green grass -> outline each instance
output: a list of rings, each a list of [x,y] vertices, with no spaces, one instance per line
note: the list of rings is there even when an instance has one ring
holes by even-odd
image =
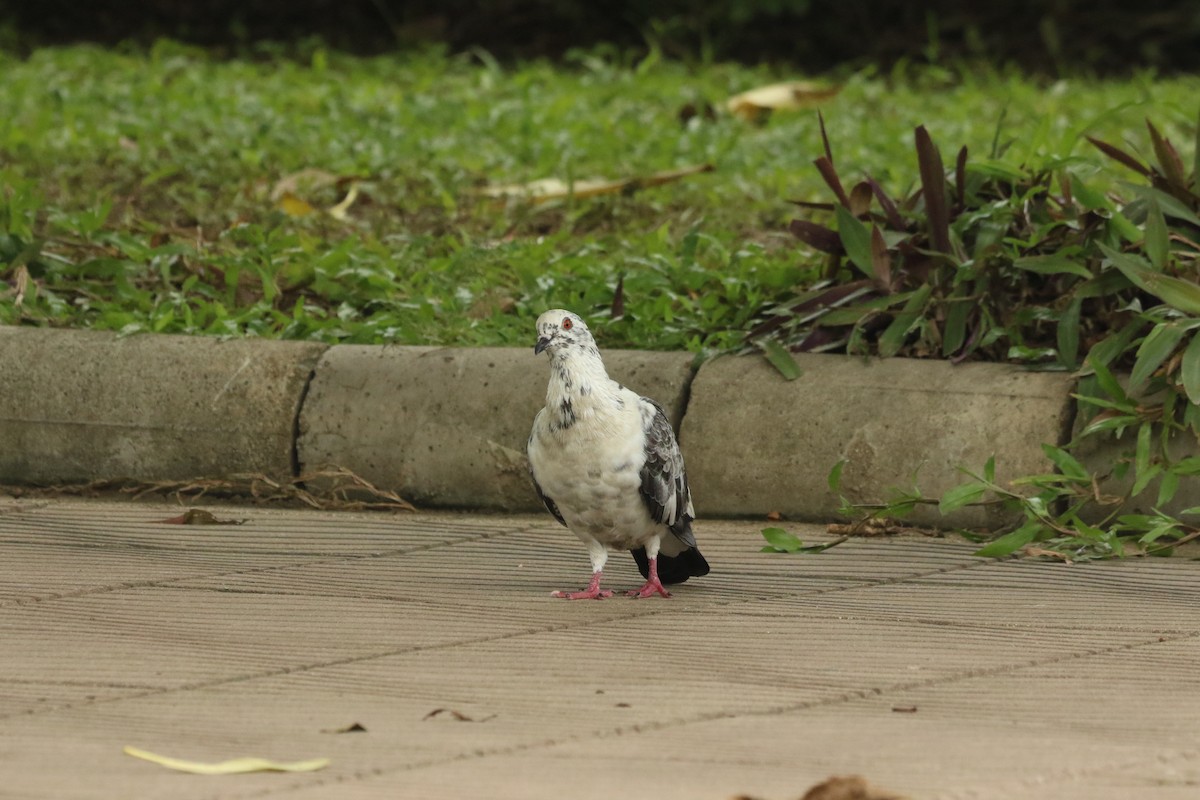
[[[781,113],[759,126],[722,114],[681,124],[678,111],[687,103],[720,105],[728,95],[791,75],[731,64],[692,67],[655,57],[639,62],[593,52],[560,64],[499,65],[486,57],[417,52],[363,60],[315,48],[304,63],[270,54],[222,62],[172,42],[146,52],[123,52],[84,47],[45,49],[22,61],[0,53],[0,279],[12,284],[24,263],[32,282],[21,305],[0,285],[0,323],[406,344],[527,345],[535,316],[548,307],[566,306],[592,319],[604,347],[701,350],[737,347],[755,318],[812,278],[822,260],[785,232],[794,199],[825,200],[829,192],[810,163],[822,150],[814,112]],[[868,171],[895,194],[906,194],[915,178],[911,131],[924,123],[949,157],[960,144],[986,156],[995,138],[1015,140],[1006,158],[1013,163],[1058,163],[1068,158],[1103,185],[1128,176],[1083,141],[1085,132],[1113,142],[1145,142],[1144,118],[1151,116],[1176,143],[1191,142],[1200,78],[1042,83],[1013,74],[930,69],[897,75],[855,74],[823,109],[839,172],[849,180]],[[532,205],[483,199],[475,191],[487,183],[636,176],[707,162],[715,171],[637,193]],[[344,178],[343,182],[299,193],[317,207],[332,207],[356,178],[362,194],[342,221],[323,214],[288,217],[270,197],[278,180],[308,168]],[[612,320],[608,309],[623,278],[625,314]]]

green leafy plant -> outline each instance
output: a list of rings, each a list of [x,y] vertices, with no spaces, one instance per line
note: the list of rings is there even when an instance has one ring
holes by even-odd
[[[1142,231],[1132,220],[1146,215],[1141,201],[1120,208],[1064,164],[1030,167],[1004,160],[999,130],[988,158],[972,162],[965,147],[957,151],[952,170],[945,169],[940,151],[923,125],[914,131],[919,185],[908,197],[894,198],[869,175],[848,190],[836,168],[827,136],[823,136],[824,154],[813,163],[835,197],[834,203],[800,203],[807,208],[832,212],[835,227],[805,219],[792,220],[790,231],[808,246],[827,255],[824,280],[765,312],[747,337],[765,349],[764,340],[774,340],[794,351],[821,351],[1018,362],[1039,368],[1077,369],[1081,348],[1124,320],[1138,284],[1107,255],[1142,239]]]
[[[843,497],[841,512],[861,525],[877,520],[903,520],[919,505],[934,506],[944,515],[962,508],[998,504],[1015,513],[1019,520],[982,545],[975,556],[997,558],[1019,553],[1077,561],[1137,555],[1169,555],[1180,545],[1200,538],[1200,507],[1184,509],[1176,517],[1159,511],[1149,514],[1119,513],[1126,498],[1101,494],[1093,476],[1066,449],[1043,444],[1047,458],[1058,468],[1057,472],[1022,477],[1003,487],[995,479],[995,459],[990,459],[980,473],[963,470],[968,479],[946,491],[940,498],[924,496],[918,488],[896,493],[884,503],[855,504]],[[1200,458],[1190,457],[1174,462],[1164,474],[1178,477],[1200,476]],[[1084,520],[1098,508],[1107,516],[1093,524]],[[980,540],[979,533],[963,530],[968,539]],[[1179,517],[1198,518],[1188,523]]]
[[[787,553],[801,553],[814,554],[823,552],[848,540],[845,536],[823,543],[805,545],[797,535],[778,527],[769,527],[762,530],[761,534],[767,543],[760,552]]]
[[[920,505],[936,505],[944,515],[966,505],[1002,504],[1024,519],[978,552],[993,557],[1030,547],[1075,558],[1120,556],[1129,552],[1157,554],[1200,536],[1200,529],[1183,519],[1200,512],[1197,508],[1165,513],[1183,481],[1200,473],[1200,456],[1173,453],[1174,441],[1196,442],[1200,429],[1200,185],[1171,142],[1147,122],[1156,163],[1147,165],[1119,147],[1088,137],[1094,147],[1148,180],[1150,185],[1121,184],[1130,200],[1092,187],[1065,167],[1032,169],[991,159],[973,167],[962,148],[949,172],[924,128],[917,128],[916,143],[920,188],[903,201],[893,200],[869,177],[846,193],[834,167],[827,137],[824,156],[814,162],[839,202],[815,207],[833,211],[836,229],[801,219],[792,223],[792,232],[829,257],[826,283],[777,308],[750,333],[796,350],[834,349],[882,355],[1007,360],[1031,367],[1076,370],[1077,434],[1071,442],[1042,447],[1056,473],[1021,477],[1005,488],[995,482],[994,460],[939,498],[924,497],[918,490],[896,492],[885,502],[863,507],[842,502],[847,512],[874,518],[903,518]],[[1104,475],[1092,475],[1073,454],[1087,439],[1120,437],[1132,430],[1133,447]],[[1157,480],[1153,514],[1130,513],[1127,506]],[[1104,494],[1099,487],[1105,478],[1133,476],[1123,494]],[[829,477],[835,491],[841,465]]]

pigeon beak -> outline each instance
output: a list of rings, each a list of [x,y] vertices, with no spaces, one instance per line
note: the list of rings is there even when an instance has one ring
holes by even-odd
[[[538,338],[534,351],[535,355],[539,354],[549,347],[551,340],[549,336],[543,336]]]

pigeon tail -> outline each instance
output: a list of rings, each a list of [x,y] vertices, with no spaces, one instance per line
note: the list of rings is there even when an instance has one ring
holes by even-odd
[[[709,574],[709,565],[698,549],[693,547],[687,549],[675,556],[667,556],[660,553],[657,559],[657,570],[659,579],[665,584],[676,584],[685,582],[690,577],[697,577]],[[650,572],[650,563],[645,548],[637,548],[630,551],[643,577],[649,580]]]

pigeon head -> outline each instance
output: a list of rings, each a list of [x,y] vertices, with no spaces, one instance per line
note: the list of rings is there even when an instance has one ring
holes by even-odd
[[[552,356],[574,350],[596,350],[594,340],[585,322],[577,314],[561,309],[553,309],[542,314],[538,319],[536,325],[538,337],[534,350],[536,355],[548,350]]]

